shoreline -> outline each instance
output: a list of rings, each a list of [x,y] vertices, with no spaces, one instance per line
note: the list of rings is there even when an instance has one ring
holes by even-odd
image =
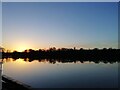
[[[19,90],[17,89],[24,90],[32,90],[32,87],[27,85],[23,83],[13,79],[5,75],[2,75],[2,90]]]

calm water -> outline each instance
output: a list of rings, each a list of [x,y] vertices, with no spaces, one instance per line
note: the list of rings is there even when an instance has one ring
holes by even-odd
[[[61,62],[57,62],[54,64],[53,64],[49,62],[45,59],[40,61],[36,60],[30,62],[26,60],[25,62],[23,59],[12,60],[14,59],[4,59],[3,70],[3,74],[13,78],[19,81],[29,85],[33,87],[34,88],[77,88],[75,87],[84,88],[113,88],[118,87],[118,63],[111,63],[113,64],[108,63],[104,64],[106,63],[101,62],[97,64],[96,63],[87,61],[83,63],[79,62],[74,63],[74,62],[63,63]]]

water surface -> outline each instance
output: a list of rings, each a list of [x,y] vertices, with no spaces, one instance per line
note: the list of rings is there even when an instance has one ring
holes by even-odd
[[[45,59],[44,59],[40,61],[36,60],[29,62],[26,58],[26,62],[24,59],[19,59],[15,60],[11,58],[7,59],[4,59],[3,70],[3,74],[13,78],[19,81],[29,85],[33,87],[34,88],[117,88],[118,86],[118,64],[117,62],[113,63],[105,63],[101,62],[97,63],[86,61],[82,63],[80,61],[76,62],[68,62],[70,61],[63,63],[64,62],[60,62],[50,63],[49,60]]]

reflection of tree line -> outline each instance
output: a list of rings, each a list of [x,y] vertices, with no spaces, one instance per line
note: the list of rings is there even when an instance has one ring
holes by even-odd
[[[111,49],[113,48],[105,49],[107,48],[100,49],[96,49],[98,48],[86,50],[81,48],[82,49],[78,49],[80,50],[73,48],[75,49],[69,49],[65,48],[57,49],[54,47],[52,48],[51,48],[47,50],[41,50],[43,49],[35,50],[31,50],[33,49],[26,50],[23,52],[16,52],[18,51],[10,52],[3,52],[2,57],[5,58],[11,58],[15,59],[22,58],[26,61],[27,60],[30,62],[34,60],[38,60],[40,61],[44,59],[47,59],[50,63],[54,63],[57,62],[55,61],[64,63],[69,62],[74,62],[81,61],[79,62],[89,61],[87,60],[92,61],[96,63],[103,62],[105,63],[110,62],[110,63],[119,62],[120,49]]]
[[[112,60],[114,61],[106,60],[79,60],[65,59],[39,59],[41,58],[37,59],[25,58],[21,58],[26,62],[30,62],[38,60],[36,61],[41,62],[47,63],[45,62],[53,64],[58,63],[80,63],[78,62],[83,63],[90,62],[88,63],[93,62],[98,64],[102,62],[103,63],[108,64],[106,63],[114,64],[112,63],[117,63],[120,61]],[[20,59],[9,58],[5,58],[1,60],[4,62],[2,63],[6,62],[15,61]]]

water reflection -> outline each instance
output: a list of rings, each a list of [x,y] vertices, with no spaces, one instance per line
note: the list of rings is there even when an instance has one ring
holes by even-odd
[[[114,88],[118,87],[118,63],[114,61],[111,64],[108,60],[107,63],[101,62],[99,60],[99,64],[95,62],[91,61],[87,61],[75,60],[77,61],[69,60],[60,60],[48,59],[30,60],[29,58],[23,59],[18,59],[6,58],[8,59],[3,59],[4,64],[3,65],[4,71],[3,69],[3,74],[4,74],[17,80],[27,84],[35,88],[87,88],[85,87],[92,88]]]
[[[90,62],[88,63],[93,62],[97,64],[102,63],[108,64],[108,63],[112,64],[115,63],[119,63],[120,61],[118,60],[106,60],[108,59],[104,60],[81,60],[67,59],[37,59],[38,63],[39,62],[47,62],[52,64],[59,63],[57,62],[62,63],[81,63]],[[15,61],[20,59],[9,58],[6,58],[2,59],[3,63],[5,62],[9,62],[12,61],[10,60]],[[35,60],[36,60],[36,59],[28,58],[19,58],[26,62],[31,62]]]

